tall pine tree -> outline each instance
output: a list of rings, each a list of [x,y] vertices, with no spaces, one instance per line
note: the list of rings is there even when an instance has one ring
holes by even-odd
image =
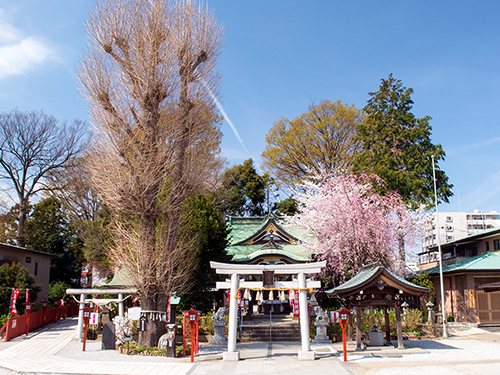
[[[432,127],[429,123],[431,117],[416,118],[411,111],[414,102],[411,98],[414,89],[404,87],[401,81],[396,79],[390,74],[387,80],[382,79],[379,91],[370,93],[371,97],[364,109],[367,116],[366,122],[358,125],[358,138],[362,141],[363,151],[355,161],[355,171],[370,174],[376,174],[385,181],[385,186],[388,191],[395,191],[402,197],[408,208],[417,208],[424,203],[428,208],[432,206],[434,201],[433,182],[433,174],[431,156],[435,154],[436,166],[436,176],[439,201],[447,202],[452,195],[452,185],[448,183],[448,178],[443,170],[439,169],[439,161],[444,160],[445,154],[440,144],[433,144],[431,140]]]

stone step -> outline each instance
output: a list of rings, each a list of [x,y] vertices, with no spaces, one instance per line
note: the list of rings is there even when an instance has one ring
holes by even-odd
[[[260,322],[252,321],[251,324],[244,324],[242,327],[242,342],[248,342],[261,341],[265,342],[272,341],[300,341],[300,327],[297,321],[288,320],[290,321],[286,321],[272,322],[271,327],[271,332],[270,334],[269,322],[264,321]]]
[[[429,338],[433,338],[442,336],[443,332],[443,330],[442,325],[433,325],[423,324],[418,326],[422,336]]]

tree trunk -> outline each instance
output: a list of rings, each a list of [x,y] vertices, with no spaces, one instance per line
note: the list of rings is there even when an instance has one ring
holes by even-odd
[[[139,346],[146,347],[157,346],[159,339],[165,332],[165,322],[157,319],[154,312],[166,312],[167,305],[166,304],[165,292],[157,278],[158,268],[158,263],[156,260],[156,216],[153,212],[144,215],[140,218],[142,250],[141,255],[141,262],[144,266],[143,273],[144,287],[140,294],[142,311],[146,311],[146,330],[139,333]]]
[[[159,319],[153,319],[153,313],[145,313],[147,319],[146,324],[145,331],[139,333],[138,345],[145,348],[154,346],[158,346],[159,339],[165,332],[165,322]],[[141,301],[141,307],[143,311],[166,311],[166,306],[162,308],[158,304],[154,297],[146,295],[140,295]]]
[[[25,233],[25,225],[27,214],[27,201],[24,199],[20,199],[19,209],[18,220],[18,229],[17,238],[16,243],[17,241],[17,246],[22,247],[26,247],[24,231]]]
[[[403,268],[405,264],[405,244],[404,237],[401,235],[399,235],[398,238],[398,242],[399,254],[402,264]]]

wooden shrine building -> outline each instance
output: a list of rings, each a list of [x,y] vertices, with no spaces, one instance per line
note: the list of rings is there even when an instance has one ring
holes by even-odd
[[[262,217],[242,217],[232,216],[228,218],[231,240],[230,245],[227,250],[228,254],[232,257],[230,263],[237,265],[294,265],[305,264],[311,260],[311,254],[300,244],[299,233],[293,232],[283,227],[279,217],[272,214]],[[248,318],[255,313],[259,314],[281,313],[289,313],[290,309],[287,292],[281,300],[275,293],[265,290],[258,294],[254,291],[250,291],[251,297],[244,301],[244,309]],[[294,275],[281,274],[276,276],[276,281],[283,282],[293,282]],[[246,275],[246,281],[262,281],[262,275]]]
[[[345,283],[335,288],[324,291],[331,298],[338,298],[350,310],[355,310],[356,316],[356,338],[357,350],[361,350],[361,310],[369,307],[373,307],[383,309],[384,313],[385,327],[385,345],[391,345],[390,334],[389,309],[394,309],[396,317],[398,348],[404,350],[401,319],[401,307],[405,297],[419,297],[428,292],[428,288],[423,287],[409,282],[391,272],[385,265],[380,262],[376,262],[362,267],[357,275]],[[349,319],[350,330],[352,333],[352,319]]]

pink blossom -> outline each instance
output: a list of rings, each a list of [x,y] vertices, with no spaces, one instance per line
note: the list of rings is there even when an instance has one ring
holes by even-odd
[[[316,258],[327,260],[327,266],[322,276],[331,278],[334,285],[342,282],[355,275],[361,266],[375,261],[382,261],[395,272],[401,273],[404,266],[400,260],[399,253],[400,240],[410,244],[414,243],[418,230],[418,224],[422,211],[410,212],[406,207],[400,196],[395,192],[381,194],[383,182],[377,175],[351,175],[334,177],[317,175],[309,181],[303,183],[295,193],[301,210],[298,214],[288,219],[287,225],[302,232],[304,236],[303,246],[314,254]]]

